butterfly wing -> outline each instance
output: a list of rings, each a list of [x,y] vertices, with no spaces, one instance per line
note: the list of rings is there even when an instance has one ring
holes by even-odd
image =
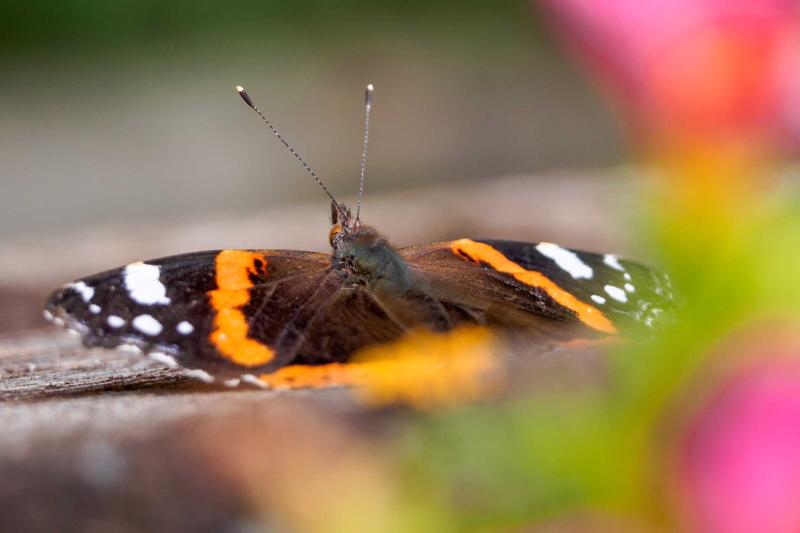
[[[634,262],[622,260],[617,257],[567,249],[550,243],[531,243],[511,241],[462,239],[454,241],[408,247],[400,251],[417,279],[421,280],[430,294],[441,301],[459,304],[503,325],[515,326],[529,315],[533,329],[555,322],[573,330],[571,334],[592,333],[599,335],[651,328],[657,324],[661,315],[672,307],[671,291],[666,277]]]
[[[86,346],[118,347],[129,344],[167,363],[200,370],[216,378],[235,378],[245,374],[266,374],[289,364],[312,365],[346,362],[358,349],[397,339],[409,331],[425,328],[441,332],[463,324],[485,324],[525,328],[549,339],[565,340],[617,333],[631,326],[652,327],[662,312],[672,307],[666,278],[642,266],[610,256],[568,250],[548,243],[463,240],[400,249],[414,280],[414,287],[401,294],[387,294],[346,283],[345,275],[331,267],[331,256],[319,253],[273,250],[228,250],[200,252],[135,263],[67,284],[50,297],[45,315],[80,333]]]
[[[280,346],[287,340],[286,327],[303,320],[302,307],[311,308],[338,286],[328,275],[331,260],[326,254],[275,250],[222,250],[186,254],[132,264],[82,279],[64,286],[51,296],[44,313],[55,322],[79,332],[87,346],[117,347],[121,345],[132,345],[161,359],[192,369],[200,369],[213,375],[232,376],[251,370],[264,371],[281,366],[293,356]]]

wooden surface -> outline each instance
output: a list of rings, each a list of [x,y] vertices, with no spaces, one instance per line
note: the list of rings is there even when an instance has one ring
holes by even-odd
[[[17,401],[80,395],[106,390],[139,389],[152,386],[175,387],[192,381],[178,373],[142,357],[135,357],[119,350],[86,350],[77,337],[54,327],[48,327],[41,330],[20,335],[8,335],[0,339],[0,400],[13,400]]]
[[[321,203],[288,207],[240,216],[217,216],[207,220],[89,229],[71,234],[19,238],[0,245],[0,531],[254,531],[265,527],[313,529],[309,517],[294,511],[292,494],[301,499],[314,488],[290,482],[309,468],[319,469],[318,475],[345,475],[333,466],[316,464],[320,457],[340,457],[343,450],[374,450],[414,418],[412,413],[393,410],[370,413],[352,401],[346,391],[280,392],[206,385],[142,357],[111,350],[86,350],[77,338],[43,322],[40,310],[49,291],[68,280],[133,261],[196,249],[243,247],[325,249],[327,206]],[[399,244],[467,236],[553,241],[589,249],[625,251],[620,222],[610,214],[622,212],[632,197],[627,180],[619,176],[554,175],[541,177],[517,177],[367,198],[366,219]],[[352,456],[356,466],[381,462],[371,451]],[[591,383],[598,367],[579,360],[577,366]],[[565,353],[548,360],[567,360]]]
[[[251,479],[239,469],[264,469],[278,452],[283,455],[282,464],[292,464],[291,454],[299,448],[291,436],[312,435],[315,442],[322,442],[360,420],[361,414],[342,390],[306,392],[271,392],[244,387],[233,390],[199,382],[144,358],[113,350],[85,350],[76,338],[61,331],[48,329],[0,338],[0,531],[250,531],[255,524],[256,531],[273,519],[264,511],[274,504],[252,492]],[[259,478],[271,487],[291,472],[270,472]],[[264,450],[249,465],[239,464],[242,455],[258,450]],[[233,453],[229,446],[231,437],[243,448],[242,453]],[[347,432],[344,440],[361,440],[367,435]],[[323,446],[317,454],[332,454],[336,451]]]

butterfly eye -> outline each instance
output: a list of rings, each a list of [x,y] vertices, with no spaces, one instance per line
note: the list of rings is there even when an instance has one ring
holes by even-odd
[[[343,228],[340,224],[336,224],[331,227],[329,234],[329,241],[332,247],[334,245],[334,241],[337,236],[341,233]]]

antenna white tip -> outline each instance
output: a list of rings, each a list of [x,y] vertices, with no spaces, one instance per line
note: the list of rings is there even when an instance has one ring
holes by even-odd
[[[365,94],[365,103],[367,107],[371,107],[372,101],[373,90],[374,90],[373,84],[369,83],[366,87]]]
[[[237,84],[236,89],[239,95],[244,101],[248,106],[256,110],[255,104],[251,99],[245,89],[241,86]]]

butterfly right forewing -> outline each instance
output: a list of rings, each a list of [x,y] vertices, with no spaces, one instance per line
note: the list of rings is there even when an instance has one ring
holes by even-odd
[[[569,335],[576,336],[606,335],[652,327],[661,315],[672,306],[668,281],[665,277],[635,263],[620,260],[614,256],[575,251],[545,243],[462,239],[453,241],[408,247],[400,251],[416,276],[436,298],[481,312],[486,321],[514,327],[522,326],[529,316],[531,328],[553,327],[552,322],[561,322]]]

